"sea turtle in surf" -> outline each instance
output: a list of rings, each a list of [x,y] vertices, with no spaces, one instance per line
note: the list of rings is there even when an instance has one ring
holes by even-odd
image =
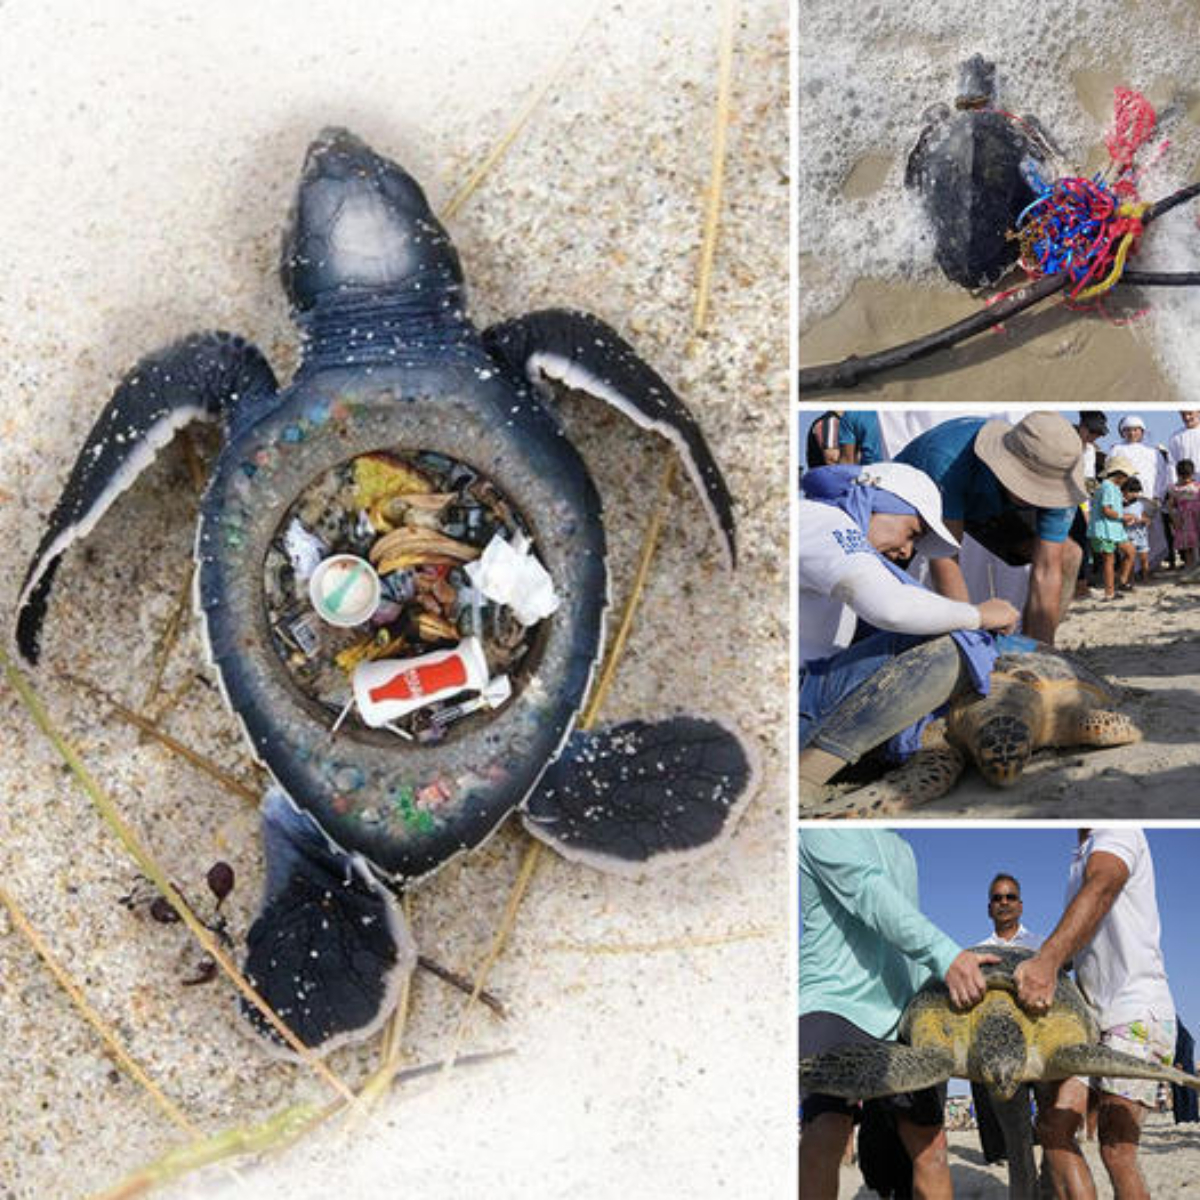
[[[283,389],[259,349],[230,333],[198,333],[142,359],[123,380],[90,433],[28,570],[18,605],[17,641],[27,660],[36,661],[50,585],[69,544],[86,533],[175,431],[194,419],[220,422],[225,438],[202,503],[196,547],[198,607],[225,697],[273,781],[262,804],[267,876],[262,909],[248,935],[247,975],[304,1044],[320,1052],[369,1034],[385,1019],[415,958],[395,892],[484,841],[515,810],[532,833],[568,857],[630,874],[704,848],[730,828],[752,787],[749,747],[718,721],[685,716],[573,733],[601,646],[607,582],[600,502],[584,463],[542,395],[551,380],[590,394],[670,439],[682,457],[732,568],[736,547],[731,495],[696,421],[670,388],[613,330],[594,317],[564,310],[540,311],[477,331],[467,317],[459,256],[414,178],[345,130],[331,129],[309,146],[283,247],[282,279],[304,337],[302,365]],[[334,623],[337,608],[369,588],[368,554],[379,585],[368,626]],[[342,552],[359,562],[318,599],[316,567]],[[366,667],[389,677],[360,702],[357,672]],[[471,575],[494,550],[516,574]],[[418,704],[404,719],[378,719],[392,701]],[[279,1042],[256,1009],[246,1012],[263,1034]],[[528,593],[541,596],[535,612],[520,616]],[[519,579],[525,599],[505,592]]]
[[[1142,734],[1132,719],[1112,708],[1119,699],[1107,682],[1076,658],[1041,645],[1034,651],[1001,654],[992,672],[989,694],[985,697],[973,692],[960,694],[950,702],[944,720],[935,721],[926,729],[920,749],[903,765],[875,783],[818,806],[812,815],[832,815],[836,812],[880,815],[937,799],[951,789],[970,759],[988,783],[1000,788],[1015,785],[1034,752],[1047,747],[1117,746],[1140,741]]]
[[[1037,1195],[1028,1101],[1021,1084],[1054,1082],[1078,1075],[1150,1079],[1200,1089],[1200,1078],[1167,1066],[1151,1063],[1098,1044],[1099,1029],[1092,1011],[1076,985],[1063,973],[1059,977],[1053,1001],[1046,1012],[1034,1015],[1018,1006],[1013,975],[1016,965],[1033,954],[1027,949],[983,945],[973,948],[980,954],[999,956],[999,963],[981,965],[988,987],[983,1001],[966,1011],[953,1009],[945,983],[929,980],[908,1003],[901,1018],[898,1043],[847,1044],[799,1061],[800,1090],[852,1099],[870,1099],[928,1087],[957,1076],[987,1086],[1006,1138],[1012,1200],[1032,1200]]]
[[[995,96],[995,65],[977,54],[961,65],[959,94],[953,112],[944,104],[927,111],[925,126],[907,161],[905,185],[919,192],[935,233],[935,260],[949,279],[971,290],[988,285],[1000,278],[1017,260],[1018,242],[1008,236],[1021,212],[1036,198],[1027,176],[1029,164],[1040,164],[1044,159],[1045,136],[1032,118],[1017,119],[992,107]]]

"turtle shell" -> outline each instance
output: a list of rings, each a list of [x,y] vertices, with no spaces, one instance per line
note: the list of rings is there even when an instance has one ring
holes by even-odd
[[[924,130],[908,161],[906,183],[918,191],[935,233],[935,259],[948,278],[966,288],[978,288],[994,282],[1017,261],[1019,244],[1006,236],[1025,207],[1036,197],[1023,175],[1020,164],[1034,153],[1029,141],[1012,118],[994,110],[980,109],[949,114],[946,110]]]
[[[472,364],[328,369],[301,376],[269,415],[227,443],[204,502],[197,545],[199,601],[226,696],[258,756],[284,789],[345,850],[360,853],[389,876],[417,878],[483,841],[531,790],[572,729],[599,651],[606,598],[605,550],[599,500],[585,466],[552,415],[525,389],[514,386],[483,359]],[[444,456],[490,480],[519,516],[562,601],[557,611],[537,624],[513,698],[495,712],[475,714],[437,745],[404,742],[387,730],[349,724],[333,734],[331,714],[300,687],[276,648],[268,611],[264,565],[296,500],[325,474],[362,454],[382,452]]]

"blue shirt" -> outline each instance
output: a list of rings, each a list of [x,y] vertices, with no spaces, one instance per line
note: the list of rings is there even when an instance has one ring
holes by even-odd
[[[1008,510],[1017,510],[1022,507],[1008,497],[999,479],[975,452],[974,444],[977,434],[986,422],[985,418],[959,418],[941,423],[914,439],[895,459],[919,468],[932,478],[942,494],[943,519],[984,523]],[[1076,509],[1067,508],[1035,508],[1037,536],[1045,542],[1058,543],[1066,541]]]
[[[839,446],[854,445],[859,447],[859,465],[871,464],[883,460],[882,440],[878,417],[876,411],[848,411],[843,413],[839,427],[838,442]]]
[[[1123,511],[1123,496],[1117,485],[1110,479],[1105,479],[1101,483],[1089,502],[1089,517],[1088,534],[1089,538],[1117,543],[1127,541],[1126,529],[1121,518]],[[1118,515],[1115,519],[1106,516],[1103,511],[1106,506]]]
[[[919,911],[916,862],[910,845],[895,833],[887,829],[807,827],[799,835],[800,894],[803,925],[799,956],[800,1014],[821,1011],[837,1013],[873,1036],[885,1038],[895,1034],[902,1010],[919,987],[933,974],[941,978],[962,949]]]

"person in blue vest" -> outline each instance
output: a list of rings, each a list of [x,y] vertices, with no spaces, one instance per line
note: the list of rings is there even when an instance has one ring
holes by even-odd
[[[895,832],[877,827],[839,828],[804,826],[798,839],[802,931],[799,950],[799,1056],[820,1054],[837,1046],[896,1039],[901,1012],[914,993],[931,977],[945,979],[953,1004],[966,1009],[983,999],[987,987],[980,967],[999,958],[964,949],[920,913],[916,859],[909,844]],[[928,1200],[949,1200],[952,1194],[944,1129],[945,1084],[917,1092],[865,1102],[888,1111],[912,1162],[913,1193]],[[837,1200],[839,1162],[853,1127],[856,1107],[848,1101],[816,1092],[802,1097],[802,1129],[799,1157],[799,1195],[806,1200]]]
[[[1082,557],[1080,545],[1068,536],[1079,505],[1087,498],[1083,469],[1083,445],[1078,432],[1060,413],[1034,412],[1013,426],[1002,420],[961,418],[941,423],[909,443],[895,460],[919,468],[934,481],[941,493],[945,525],[957,539],[967,534],[1009,565],[1029,565],[1032,571],[1023,615],[1023,633],[1051,645],[1077,580]],[[929,561],[934,589],[943,596],[962,601],[988,599],[971,596],[956,555]]]

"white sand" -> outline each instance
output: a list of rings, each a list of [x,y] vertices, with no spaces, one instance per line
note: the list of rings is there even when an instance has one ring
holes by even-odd
[[[739,25],[728,175],[708,340],[686,353],[711,148],[718,20],[713,4],[652,0],[635,8],[603,6],[560,84],[450,227],[463,256],[480,322],[557,302],[589,308],[621,327],[693,404],[738,497],[743,567],[726,577],[698,502],[681,492],[607,715],[649,715],[685,706],[727,715],[758,742],[765,785],[734,839],[708,862],[638,885],[546,858],[491,982],[513,1013],[506,1024],[477,1015],[463,1049],[513,1048],[516,1055],[398,1095],[354,1142],[294,1150],[239,1194],[300,1196],[361,1193],[517,1196],[782,1195],[793,1164],[780,1116],[792,1110],[793,1073],[778,1048],[790,1009],[783,726],[786,695],[787,336],[787,18],[784,4],[747,5]],[[5,285],[0,298],[0,612],[9,613],[44,518],[114,382],[144,353],[196,328],[226,327],[253,337],[286,376],[297,343],[276,278],[279,237],[306,144],[323,124],[344,123],[413,170],[442,205],[499,138],[584,20],[584,7],[545,2],[163,5],[146,0],[92,11],[61,3],[4,5],[0,61],[0,155],[5,163]],[[269,1063],[240,1029],[226,984],[181,988],[199,955],[185,934],[120,907],[135,871],[8,688],[0,685],[0,876],[148,1071],[206,1133],[250,1123],[324,1091],[305,1071]],[[173,879],[200,902],[205,867],[224,856],[239,876],[227,913],[239,939],[253,917],[262,867],[253,810],[139,736],[63,678],[74,671],[137,707],[151,678],[153,644],[173,603],[190,550],[196,503],[178,448],[167,452],[61,569],[37,685],[51,712]],[[0,921],[0,1197],[83,1196],[181,1140],[140,1089],[119,1073],[8,921]],[[488,948],[526,843],[508,832],[413,895],[419,944],[448,966],[469,972]],[[565,410],[604,495],[618,598],[623,595],[663,462],[662,444],[575,398]],[[169,732],[236,773],[248,758],[189,628],[166,674],[167,691],[202,673],[165,724]],[[460,998],[422,976],[405,1042],[407,1062],[435,1061],[451,1044]],[[333,1067],[353,1083],[376,1061],[373,1048],[337,1053]],[[167,1194],[213,1195],[213,1173]]]
[[[1143,1129],[1139,1163],[1151,1196],[1164,1198],[1200,1195],[1200,1126],[1193,1124],[1175,1125],[1170,1114],[1149,1114]],[[984,1162],[976,1130],[949,1133],[951,1171],[955,1200],[1008,1200],[1007,1169],[1004,1164],[989,1165]],[[1084,1154],[1096,1184],[1099,1200],[1109,1200],[1113,1192],[1099,1155],[1098,1142],[1083,1144]],[[876,1195],[862,1185],[857,1166],[842,1168],[839,1195],[859,1200],[871,1200]]]

